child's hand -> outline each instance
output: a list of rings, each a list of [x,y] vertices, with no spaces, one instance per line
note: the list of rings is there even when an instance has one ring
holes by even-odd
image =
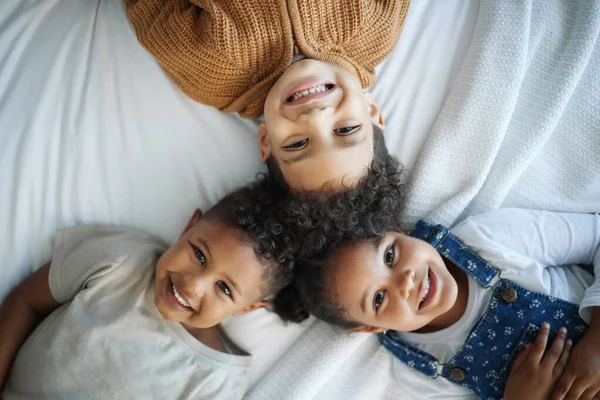
[[[594,398],[600,391],[600,328],[594,328],[590,327],[586,333],[578,343],[574,346],[573,351],[565,370],[560,379],[551,397],[552,400],[573,399],[578,399],[585,400]]]
[[[565,341],[566,337],[566,331],[564,327],[559,330],[549,352],[544,356],[549,334],[550,325],[544,322],[534,343],[529,343],[517,356],[509,375],[505,389],[504,400],[519,400],[523,399],[532,400],[547,400],[566,367],[572,344],[570,340]]]

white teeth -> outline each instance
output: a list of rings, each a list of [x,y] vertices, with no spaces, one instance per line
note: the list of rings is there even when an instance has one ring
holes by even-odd
[[[427,274],[424,284],[425,288],[425,291],[421,300],[421,304],[424,301],[427,296],[430,289],[430,283],[429,274]]]
[[[306,95],[311,94],[323,92],[327,91],[328,89],[326,85],[317,85],[317,86],[294,93],[291,97],[291,101],[294,101]]]
[[[186,307],[191,308],[191,307],[181,296],[177,291],[176,287],[172,284],[173,294],[174,292],[175,297],[181,305],[182,305]]]

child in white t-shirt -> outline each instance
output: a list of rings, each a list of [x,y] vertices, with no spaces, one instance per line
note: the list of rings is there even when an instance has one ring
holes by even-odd
[[[527,394],[527,399],[546,398],[552,390],[556,399],[571,398],[592,399],[600,390],[600,217],[596,214],[573,214],[511,209],[505,209],[469,218],[451,230],[421,220],[410,236],[394,231],[337,246],[324,261],[298,266],[294,273],[294,283],[301,305],[318,317],[354,331],[379,332],[382,343],[394,356],[394,369],[400,385],[416,399],[461,397],[502,398],[505,389]],[[523,381],[517,372],[510,373],[517,356],[536,336],[541,326],[541,343],[556,334],[558,344],[546,364],[556,363],[567,340],[572,339],[574,346],[564,372],[552,375],[553,367],[537,371],[535,376]],[[539,365],[542,352],[526,349]]]
[[[35,272],[8,295],[0,309],[0,388],[5,383],[4,398],[149,398],[240,399],[244,393],[251,358],[228,340],[218,324],[228,316],[267,306],[266,298],[291,280],[292,259],[286,247],[285,234],[273,213],[274,199],[266,180],[235,191],[220,201],[203,216],[196,211],[176,243],[170,247],[149,235],[120,227],[84,225],[57,231],[52,261]]]

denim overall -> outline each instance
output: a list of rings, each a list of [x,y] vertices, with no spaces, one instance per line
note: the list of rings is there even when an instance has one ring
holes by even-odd
[[[463,270],[480,285],[493,291],[493,296],[483,315],[475,324],[462,348],[447,364],[443,364],[426,352],[401,340],[393,330],[379,336],[383,345],[401,361],[410,367],[433,378],[442,377],[472,390],[482,399],[502,399],[504,391],[504,387],[515,356],[528,343],[534,341],[541,324],[546,321],[551,324],[551,341],[559,328],[564,325],[568,330],[568,336],[575,344],[583,335],[589,326],[579,317],[579,306],[555,297],[528,290],[510,281],[501,278],[500,271],[480,257],[444,227],[419,221],[411,236],[427,241],[444,257]],[[493,282],[497,276],[497,282]]]

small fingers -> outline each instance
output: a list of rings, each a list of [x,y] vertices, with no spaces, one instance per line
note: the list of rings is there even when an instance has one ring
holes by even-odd
[[[530,348],[531,350],[532,344],[528,343],[517,355],[515,358],[511,371],[513,371],[521,367],[526,358],[529,353]]]
[[[530,351],[530,357],[527,358],[538,365],[541,361],[547,345],[550,328],[550,325],[545,321],[540,328],[538,334],[531,350]]]
[[[554,366],[553,371],[553,376],[558,377],[562,376],[567,366],[571,351],[573,344],[572,339],[565,340],[566,341],[561,354],[557,362]]]
[[[588,385],[586,381],[583,379],[579,378],[575,380],[568,392],[565,396],[565,400],[576,400],[580,399],[585,390],[588,389]]]
[[[542,361],[542,366],[552,371],[555,365],[559,359],[562,353],[565,346],[566,336],[566,332],[567,332],[565,327],[561,327],[557,332],[554,340],[549,350],[544,357]]]
[[[598,393],[599,395],[600,388],[598,384],[596,384],[584,391],[580,398],[582,400],[592,400],[598,398]]]
[[[567,370],[562,375],[551,396],[551,400],[563,400],[569,391],[576,379],[576,375],[571,372]]]

